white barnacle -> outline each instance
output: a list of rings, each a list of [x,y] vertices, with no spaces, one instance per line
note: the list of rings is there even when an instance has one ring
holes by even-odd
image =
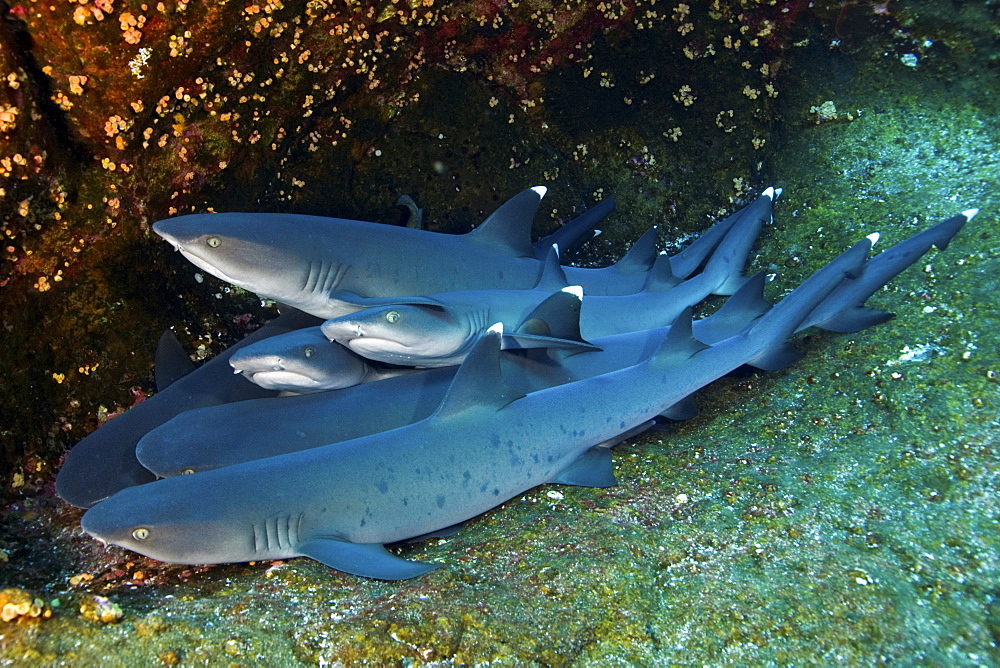
[[[137,54],[128,64],[132,74],[138,79],[144,78],[142,70],[146,65],[153,50],[147,47],[141,47]]]

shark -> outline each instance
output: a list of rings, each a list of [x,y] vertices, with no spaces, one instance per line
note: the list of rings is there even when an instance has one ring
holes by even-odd
[[[195,370],[173,335],[162,336],[157,356],[156,373],[159,392],[107,422],[81,440],[69,451],[56,478],[56,492],[64,501],[76,507],[87,508],[125,488],[151,482],[156,476],[141,465],[134,454],[137,443],[147,432],[186,410],[235,401],[275,396],[275,392],[262,388],[234,375],[227,361],[239,349],[256,341],[319,322],[313,317],[294,310],[277,317]]]
[[[136,454],[142,464],[162,478],[198,472],[356,438],[406,425],[430,416],[440,403],[455,374],[456,367],[440,367],[386,380],[376,385],[358,386],[310,396],[268,398],[187,411],[148,433],[138,444]],[[977,213],[973,209],[948,219],[906,239],[868,260],[857,278],[846,278],[798,326],[796,333],[809,327],[845,332],[844,323],[854,320],[851,331],[885,322],[891,314],[864,306],[865,301],[889,280],[914,263],[933,246],[943,251],[957,232]],[[650,355],[669,332],[668,326],[593,339],[599,350],[582,353],[566,349],[507,350],[500,358],[504,382],[526,393],[588,378],[637,364]],[[698,340],[712,345],[740,332],[772,308],[763,296],[764,274],[753,275],[715,314],[692,322],[692,332]],[[692,417],[697,409],[692,398],[676,402],[662,417],[676,420]],[[875,315],[860,321],[854,317],[857,312]],[[839,315],[830,310],[829,303],[841,311]],[[379,410],[367,410],[377,404]]]
[[[465,234],[453,235],[353,220],[293,214],[267,213],[235,213],[193,214],[157,221],[152,229],[198,268],[244,289],[326,319],[360,310],[354,302],[359,297],[382,297],[484,288],[528,289],[536,284],[544,263],[537,259],[529,238],[532,220],[546,189],[538,185],[508,200],[476,228]],[[566,267],[569,282],[581,285],[588,294],[631,294],[642,289],[657,255],[655,233],[645,233],[617,264],[599,269]],[[697,269],[723,233],[741,214],[737,212],[711,229],[703,241],[677,260],[675,273]]]
[[[568,335],[575,342],[632,331],[644,330],[669,325],[687,306],[692,306],[712,294],[729,294],[745,280],[742,269],[764,222],[770,221],[775,189],[769,188],[747,208],[718,245],[701,272],[683,281],[678,281],[665,254],[657,258],[644,290],[629,296],[590,296],[568,283],[555,250],[551,250],[543,274],[532,290],[485,289],[448,292],[409,298],[359,299],[354,302],[365,309],[327,321],[320,327],[325,336],[369,359],[387,363],[424,367],[447,366],[461,363],[482,329],[499,321],[512,335],[504,339],[504,347],[551,346],[553,338],[567,338],[564,334],[553,331],[545,314],[551,311],[549,296],[552,289],[571,291],[581,300],[579,328]]]
[[[253,383],[263,388],[280,392],[308,393],[340,389],[413,372],[413,369],[395,368],[374,364],[343,346],[330,343],[317,325],[262,339],[239,349],[229,357],[229,363],[234,371]]]
[[[503,381],[499,361],[502,326],[488,328],[456,373],[442,402],[430,417],[403,427],[355,439],[124,489],[87,510],[80,522],[84,531],[99,541],[121,546],[158,560],[184,564],[206,564],[309,557],[344,573],[385,580],[407,579],[428,573],[440,564],[406,560],[386,550],[385,545],[454,527],[546,482],[604,487],[615,484],[610,448],[598,447],[652,420],[702,386],[747,363],[771,366],[788,357],[788,339],[805,317],[847,276],[858,276],[872,241],[865,238],[822,268],[741,333],[709,346],[693,337],[690,309],[680,315],[654,353],[638,364],[606,374],[522,395]]]

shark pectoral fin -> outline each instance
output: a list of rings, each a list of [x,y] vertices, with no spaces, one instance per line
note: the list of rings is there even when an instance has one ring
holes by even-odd
[[[535,334],[525,334],[516,333],[503,336],[501,348],[505,350],[510,350],[544,348],[551,348],[576,352],[600,351],[600,348],[586,341],[580,340],[573,340]]]
[[[158,341],[154,360],[154,372],[157,391],[162,391],[171,384],[197,368],[187,355],[174,333],[169,329],[165,329]]]
[[[614,474],[610,448],[599,446],[595,446],[586,451],[577,459],[553,479],[552,483],[580,486],[597,487],[606,487],[613,486],[618,484]]]
[[[696,416],[698,412],[698,407],[693,397],[688,396],[672,405],[659,414],[660,416],[671,420],[680,421],[690,419]]]
[[[841,333],[848,333],[855,332],[886,322],[894,317],[894,314],[879,309],[868,307],[850,307],[840,311],[826,321],[814,323],[813,326],[826,330]]]
[[[755,368],[767,371],[773,371],[782,369],[796,362],[803,356],[802,352],[786,344],[783,344],[768,350],[758,356],[747,362],[747,364]]]
[[[402,580],[420,576],[439,567],[441,565],[412,562],[395,556],[388,552],[383,545],[375,543],[365,544],[354,543],[334,538],[316,538],[300,544],[297,549],[302,556],[306,556],[334,569],[357,576],[383,580]]]
[[[374,298],[364,297],[348,291],[333,291],[328,294],[330,300],[361,308],[366,308],[393,305],[416,305],[423,306],[442,307],[441,302],[428,297],[419,296],[409,297]]]

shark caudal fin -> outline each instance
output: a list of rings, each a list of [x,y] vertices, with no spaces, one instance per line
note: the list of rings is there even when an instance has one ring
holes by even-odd
[[[620,260],[610,267],[621,273],[631,274],[648,272],[653,266],[658,254],[657,247],[657,229],[653,227],[644,232],[640,237]]]
[[[893,278],[915,262],[933,246],[943,251],[955,235],[978,213],[978,209],[970,209],[933,226],[906,239],[868,260],[858,278],[844,280],[829,297],[816,307],[796,330],[800,331],[812,326],[836,332],[855,332],[887,321],[892,318],[893,314],[874,308],[864,306],[864,302]]]
[[[745,280],[744,284],[712,315],[698,322],[698,338],[706,343],[713,344],[736,335],[769,311],[773,306],[763,298],[763,290],[766,280],[765,272],[761,271]]]
[[[600,230],[594,228],[616,209],[616,201],[612,198],[608,198],[591,207],[564,224],[554,232],[534,243],[536,258],[540,260],[545,260],[550,246],[557,245],[563,258],[564,256],[600,234]]]
[[[171,329],[167,329],[160,335],[155,353],[154,370],[155,381],[157,392],[163,391],[168,386],[197,368],[187,354],[174,334]]]
[[[579,352],[599,350],[600,349],[584,339],[580,329],[580,314],[582,302],[582,289],[578,286],[570,286],[562,289],[546,298],[531,311],[511,333],[504,336],[504,349],[558,348]]]
[[[814,308],[832,293],[845,278],[853,278],[860,275],[868,252],[878,235],[871,235],[853,246],[806,279],[753,324],[743,335],[750,339],[767,342],[761,352],[747,361],[748,365],[764,370],[776,370],[785,367],[801,358],[801,353],[787,344],[787,340]]]
[[[518,194],[507,201],[496,210],[480,225],[465,235],[466,239],[477,244],[488,247],[498,252],[519,257],[535,257],[535,251],[530,241],[532,224],[539,205],[547,190],[544,186],[536,186]]]
[[[674,275],[681,279],[688,278],[704,265],[709,257],[734,225],[746,215],[767,215],[763,222],[770,222],[771,206],[780,193],[780,189],[769,188],[753,202],[717,223],[688,246],[669,258]]]
[[[711,276],[713,282],[717,282],[711,292],[721,295],[730,295],[736,292],[747,279],[743,274],[743,269],[764,223],[771,220],[771,207],[775,196],[773,188],[767,188],[762,195],[745,209],[739,219],[726,234],[708,260],[703,270],[706,275]]]
[[[503,327],[501,323],[497,323],[481,334],[468,355],[459,367],[441,403],[431,418],[446,419],[462,413],[470,409],[488,407],[498,410],[525,395],[509,387],[502,378],[500,362],[501,339],[503,335]]]

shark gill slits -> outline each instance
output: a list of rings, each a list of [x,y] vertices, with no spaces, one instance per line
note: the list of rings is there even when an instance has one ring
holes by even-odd
[[[216,236],[211,236],[206,239],[206,244],[211,248],[218,248],[221,244],[221,239]]]
[[[144,541],[149,537],[150,533],[149,529],[140,527],[132,531],[132,536],[135,540],[140,541]]]

